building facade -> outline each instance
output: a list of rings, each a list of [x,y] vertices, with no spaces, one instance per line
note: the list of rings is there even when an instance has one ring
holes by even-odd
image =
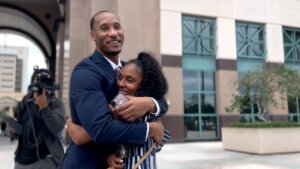
[[[17,55],[4,53],[0,55],[0,61],[1,65],[0,70],[1,74],[0,78],[1,80],[0,91],[3,92],[15,92],[16,80]]]
[[[0,46],[0,85],[0,92],[4,93],[5,92],[11,93],[16,92],[21,92],[25,93],[27,92],[27,88],[26,84],[24,84],[25,79],[29,78],[27,74],[28,70],[28,49],[24,47],[22,47]]]
[[[221,140],[220,128],[234,121],[255,121],[257,110],[253,108],[246,112],[238,112],[226,113],[225,108],[231,104],[232,95],[238,93],[237,88],[234,84],[241,74],[255,69],[264,63],[277,64],[287,64],[291,67],[300,71],[300,0],[149,0],[132,0],[128,1],[118,0],[107,1],[103,0],[89,0],[84,2],[73,0],[67,2],[67,11],[66,30],[70,44],[70,71],[84,57],[88,56],[95,48],[89,37],[89,19],[97,12],[101,10],[110,10],[116,12],[120,17],[125,34],[124,49],[121,54],[123,59],[127,60],[137,56],[138,51],[148,51],[153,52],[161,65],[169,83],[169,91],[166,97],[169,103],[169,111],[163,119],[165,125],[172,133],[172,141],[179,142],[197,140]],[[286,121],[290,120],[299,121],[299,98],[281,103],[286,106],[277,108],[270,107],[271,119],[277,121]],[[80,13],[76,11],[87,11]]]
[[[20,101],[24,95],[27,91],[27,90],[24,84],[24,79],[28,78],[27,75],[27,65],[28,49],[23,47],[18,47],[0,46],[0,111],[6,111],[7,115],[13,116],[13,111],[18,101]]]

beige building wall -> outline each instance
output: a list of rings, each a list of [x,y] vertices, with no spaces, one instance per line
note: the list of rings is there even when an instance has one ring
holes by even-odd
[[[282,26],[277,24],[266,24],[266,33],[267,31],[266,38],[266,45],[267,51],[266,62],[275,63],[284,63],[284,50],[283,41]]]
[[[172,135],[172,140],[178,142],[182,142],[185,136],[185,128],[183,115],[184,111],[183,84],[182,58],[182,16],[180,12],[172,10],[164,10],[162,7],[164,2],[160,0],[160,52],[162,56],[162,63],[163,71],[168,81],[169,87],[169,91],[167,95],[167,99],[169,103],[169,109],[166,116],[164,118],[164,124],[167,129],[171,131]],[[172,5],[177,3],[171,3]]]
[[[70,19],[68,29],[70,45],[70,55],[72,59],[70,59],[70,70],[73,70],[74,66],[82,59],[90,55],[95,49],[94,42],[90,38],[90,29],[89,25],[90,19],[96,12],[103,10],[109,10],[115,12],[120,16],[121,22],[125,35],[125,40],[123,50],[121,54],[122,59],[127,60],[136,57],[138,52],[143,51],[149,51],[155,54],[156,58],[160,61],[160,56],[159,25],[160,21],[159,14],[159,0],[133,0],[129,1],[115,0],[108,1],[90,0],[83,1],[79,0],[73,0],[68,3],[70,9],[69,16]]]
[[[89,20],[91,16],[91,0],[81,1],[83,0],[74,0],[70,1],[67,1],[67,6],[68,10],[67,17],[69,19],[66,24],[67,32],[69,36],[70,48],[70,61],[70,70],[74,70],[73,69],[78,62],[79,62],[85,57],[89,56],[91,52],[90,52],[89,21]]]
[[[217,96],[216,94],[217,111],[220,115],[221,125],[225,125],[229,123],[237,117],[239,113],[237,112],[226,112],[226,108],[230,105],[232,98],[233,100],[233,95],[238,93],[236,84],[234,84],[238,77],[236,69],[237,68],[236,63],[237,56],[236,49],[236,35],[235,20],[229,18],[221,17],[216,18],[216,25],[218,29],[216,31],[216,55],[217,63],[216,82],[216,86]],[[229,16],[230,16],[228,12],[224,12]]]
[[[252,1],[246,0],[166,0],[161,0],[160,4],[161,14],[161,50],[162,54],[180,55],[182,43],[181,37],[182,33],[179,31],[181,26],[181,15],[191,15],[216,18],[217,29],[216,30],[217,73],[216,77],[217,83],[217,95],[218,112],[221,114],[225,114],[225,108],[229,105],[231,96],[237,92],[236,88],[231,87],[228,83],[233,83],[237,79],[236,64],[237,55],[236,54],[236,34],[235,25],[236,21],[241,21],[265,24],[266,38],[266,46],[267,52],[266,61],[272,63],[284,63],[284,55],[282,31],[282,26],[300,27],[300,21],[298,13],[300,6],[300,1],[294,0],[254,0]],[[273,114],[288,114],[287,109],[280,108],[274,109],[272,109]],[[233,62],[226,66],[225,61]],[[178,26],[172,30],[170,29],[173,26]],[[231,82],[227,79],[233,80]]]
[[[117,7],[117,12],[120,17],[124,30],[125,35],[125,39],[124,46],[121,56],[124,60],[128,60],[136,57],[138,52],[143,51],[148,51],[154,54],[159,62],[161,62],[160,51],[160,32],[159,27],[160,23],[159,8],[159,0],[132,0],[128,1],[118,0],[117,3],[118,9]]]
[[[85,57],[89,56],[95,49],[94,42],[91,41],[89,35],[90,32],[89,25],[90,18],[97,12],[101,10],[111,10],[119,15],[125,34],[125,42],[121,56],[123,60],[128,60],[135,57],[139,51],[145,50],[154,53],[161,65],[169,83],[169,92],[167,96],[170,106],[168,113],[164,121],[171,127],[174,123],[178,123],[179,128],[184,128],[183,117],[184,113],[183,104],[182,49],[182,15],[190,15],[214,18],[216,19],[216,73],[217,111],[222,117],[229,116],[239,119],[237,111],[230,114],[226,113],[225,108],[229,105],[233,94],[237,94],[237,86],[232,85],[237,80],[236,27],[237,21],[265,24],[266,38],[266,46],[267,52],[266,61],[272,63],[284,63],[284,52],[282,40],[282,26],[296,27],[300,28],[300,15],[298,14],[300,7],[300,0],[150,0],[132,0],[128,1],[120,0],[88,0],[84,1],[78,0],[71,0],[68,5],[70,10],[69,15],[69,20],[66,24],[68,37],[70,42],[70,73],[78,62]],[[287,114],[287,109],[274,109],[273,112],[277,115]],[[179,133],[175,134],[175,138],[184,138],[183,131],[179,131]]]
[[[168,85],[169,85],[169,89],[167,94],[166,97],[169,107],[166,116],[163,117],[163,123],[168,130],[172,133],[172,140],[176,142],[182,142],[184,137],[185,132],[184,129],[185,129],[183,115],[184,110],[183,93],[183,85],[182,87],[183,81],[183,72],[181,67],[169,66],[164,66],[163,68],[163,72],[167,79]]]

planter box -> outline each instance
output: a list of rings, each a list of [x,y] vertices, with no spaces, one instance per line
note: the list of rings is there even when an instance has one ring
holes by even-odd
[[[237,128],[223,127],[222,130],[222,136],[223,148],[226,150],[230,150],[249,153],[260,154],[288,153],[296,152],[300,152],[300,128],[241,128]]]

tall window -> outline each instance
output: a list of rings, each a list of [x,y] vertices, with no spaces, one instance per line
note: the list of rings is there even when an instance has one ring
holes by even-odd
[[[285,61],[289,63],[300,63],[300,29],[290,28],[284,27],[283,30],[284,48]]]
[[[284,48],[285,62],[290,68],[298,70],[298,73],[300,73],[300,29],[294,28],[283,27],[283,34]],[[288,99],[288,105],[289,117],[290,121],[295,121],[300,123],[300,95],[299,97],[289,98]]]
[[[249,23],[241,22],[236,22],[236,30],[237,52],[237,58],[238,56],[237,62],[238,78],[240,79],[246,72],[253,71],[262,66],[264,63],[266,53],[265,50],[265,40],[264,25],[258,24]],[[252,104],[248,109],[240,113],[241,121],[246,122],[252,122],[257,120],[257,114],[258,110],[256,105]],[[239,90],[241,91],[243,90],[243,86],[239,86]],[[247,100],[245,100],[245,104],[247,104]]]
[[[259,24],[246,23],[242,22],[237,22],[236,25],[236,29],[237,49],[237,56],[240,58],[252,58],[263,59],[265,56],[265,43],[264,26]]]
[[[186,139],[196,140],[219,139],[219,132],[218,115],[216,111],[216,102],[215,79],[215,20],[213,19],[191,16],[183,16],[182,24],[183,32],[183,70],[184,102],[184,118],[186,135]]]
[[[200,56],[215,57],[215,21],[211,19],[199,17],[188,16],[184,16],[183,19],[183,51],[184,55]]]
[[[184,105],[185,125],[187,130],[186,137],[189,139],[216,139],[218,136],[218,120],[216,110],[216,101],[215,96],[216,98],[215,87],[215,76],[214,72],[195,71],[187,70],[183,72],[184,78]]]
[[[288,103],[289,119],[291,121],[300,122],[300,97],[296,97],[294,98],[288,98]]]

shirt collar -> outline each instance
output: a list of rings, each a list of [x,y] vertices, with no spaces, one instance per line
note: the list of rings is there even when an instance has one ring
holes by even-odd
[[[104,56],[105,59],[109,62],[113,69],[114,69],[119,66],[120,67],[122,67],[121,61],[119,57],[118,60],[118,64],[117,65],[109,59]]]

